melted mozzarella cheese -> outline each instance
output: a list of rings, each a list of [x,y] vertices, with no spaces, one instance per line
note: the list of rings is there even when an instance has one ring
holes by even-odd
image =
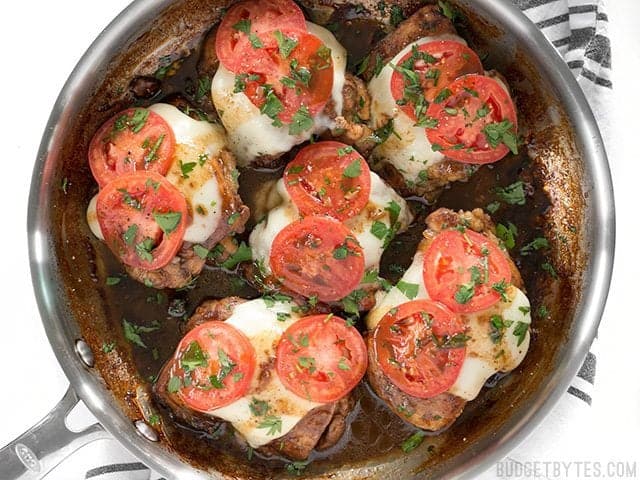
[[[96,204],[97,206],[97,195],[95,195],[90,201],[87,209],[86,218],[91,231],[98,239],[104,241],[104,237],[99,224],[97,217]]]
[[[222,198],[215,170],[210,162],[215,160],[226,146],[225,132],[221,126],[204,121],[195,121],[173,106],[159,103],[148,108],[162,117],[173,130],[176,142],[174,157],[166,177],[185,197],[192,220],[185,232],[184,241],[194,243],[204,242],[214,233],[222,219]],[[97,219],[96,208],[96,197],[93,197],[87,209],[87,221],[91,230],[98,239],[105,240]],[[195,163],[195,167],[187,174],[189,178],[184,178],[182,171],[182,164]]]
[[[378,238],[371,233],[371,227],[375,221],[384,223],[388,229],[391,225],[390,214],[385,208],[393,201],[400,206],[400,213],[397,219],[400,225],[399,233],[407,229],[413,218],[405,200],[400,197],[395,191],[383,182],[377,174],[371,172],[371,190],[369,201],[361,213],[346,221],[345,225],[351,230],[363,249],[366,270],[378,269],[381,256],[384,250],[384,240]],[[281,198],[281,203],[270,211],[263,221],[256,226],[250,236],[249,242],[253,253],[253,259],[264,266],[265,273],[270,273],[269,262],[272,244],[275,238],[282,229],[301,218],[299,212],[288,193],[282,179],[277,182],[277,191]]]
[[[530,335],[527,330],[523,342],[518,346],[518,338],[514,333],[519,323],[531,324],[530,303],[524,293],[514,286],[510,286],[506,291],[507,301],[502,301],[483,311],[461,315],[467,329],[466,335],[470,337],[466,344],[466,356],[458,378],[448,392],[469,401],[475,398],[489,377],[498,372],[508,372],[516,368],[524,358],[529,347]],[[423,253],[418,250],[411,265],[402,277],[402,281],[418,285],[418,294],[414,299],[410,299],[395,286],[387,293],[381,292],[378,297],[375,308],[371,310],[366,319],[368,329],[373,330],[388,311],[397,306],[412,300],[429,298],[423,279]],[[501,316],[506,326],[511,322],[504,330],[501,338],[496,343],[491,337],[491,318],[494,314]]]
[[[192,219],[185,232],[184,241],[194,243],[204,242],[214,233],[222,219],[222,198],[215,169],[212,164],[226,146],[225,132],[221,126],[204,121],[194,120],[173,106],[159,103],[148,108],[162,117],[173,130],[176,140],[176,147],[172,164],[166,175],[167,180],[175,186],[185,197]],[[184,177],[182,171],[182,165],[195,162],[195,167]]]
[[[444,156],[439,152],[433,152],[431,144],[427,138],[424,127],[415,127],[415,121],[405,114],[396,103],[391,92],[391,81],[394,70],[391,65],[395,65],[406,55],[410,53],[413,47],[434,41],[445,40],[455,41],[467,45],[463,39],[455,35],[448,34],[434,37],[425,37],[408,45],[399,53],[381,70],[380,74],[371,80],[368,87],[371,98],[371,122],[374,129],[384,126],[389,120],[393,118],[393,127],[396,135],[392,134],[385,142],[375,148],[372,154],[372,161],[377,162],[390,163],[400,172],[407,181],[419,184],[426,177],[421,172],[443,160]]]
[[[228,133],[230,147],[235,154],[240,165],[246,166],[260,156],[277,156],[310,139],[312,134],[323,132],[333,126],[333,121],[322,112],[315,116],[313,128],[298,135],[289,135],[288,126],[276,127],[272,125],[273,120],[262,114],[243,92],[234,93],[235,83],[235,74],[220,65],[212,81],[212,96],[213,102]],[[332,96],[336,114],[341,116],[343,101],[342,91],[344,85],[347,59],[346,51],[329,31],[317,25],[307,22],[308,31],[320,39],[331,51],[334,69]]]
[[[267,367],[273,369],[269,376],[260,378],[260,367],[271,363],[275,357],[275,350],[282,335],[288,327],[297,321],[300,317],[292,311],[289,303],[277,302],[268,308],[263,299],[256,299],[236,306],[231,316],[226,322],[241,331],[248,337],[256,352],[257,368],[249,389],[246,395],[227,406],[210,411],[209,414],[227,421],[245,438],[251,447],[257,448],[285,435],[311,410],[323,404],[307,400],[286,389],[280,380],[273,366]],[[281,431],[270,436],[268,428],[258,428],[264,418],[252,414],[250,406],[253,399],[269,402],[268,414],[281,418],[282,424]],[[278,312],[290,315],[283,321],[278,319]]]

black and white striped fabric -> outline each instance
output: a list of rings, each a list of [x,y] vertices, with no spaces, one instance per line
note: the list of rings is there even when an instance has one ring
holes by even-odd
[[[512,0],[543,32],[568,64],[588,98],[606,141],[609,134],[609,120],[610,96],[613,85],[611,79],[611,49],[607,31],[608,19],[604,9],[603,0]],[[536,432],[504,460],[479,478],[486,480],[500,478],[528,478],[530,472],[525,468],[509,468],[525,466],[543,458],[546,462],[555,460],[562,461],[567,458],[588,458],[589,446],[593,438],[589,429],[591,424],[589,416],[596,370],[596,356],[592,349],[566,395]],[[101,441],[87,447],[67,462],[76,465],[62,465],[48,477],[54,480],[84,479],[97,480],[164,480],[126,452],[114,441]],[[538,474],[535,478],[547,478]]]

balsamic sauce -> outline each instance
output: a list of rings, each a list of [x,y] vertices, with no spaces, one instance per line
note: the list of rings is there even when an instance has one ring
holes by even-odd
[[[104,289],[105,304],[109,306],[113,331],[121,331],[123,318],[137,325],[157,327],[155,331],[144,334],[143,339],[148,348],[133,347],[135,365],[141,377],[152,383],[164,363],[170,358],[183,334],[184,322],[204,299],[219,299],[235,295],[249,299],[260,296],[238,273],[207,264],[198,279],[186,288],[176,291],[149,288],[127,277],[122,267],[102,243],[96,254],[105,267],[108,275],[122,278],[118,284]],[[393,283],[397,282],[412,259],[412,254],[421,238],[425,217],[439,207],[468,210],[485,207],[496,200],[495,187],[509,185],[519,180],[525,182],[529,194],[526,207],[512,206],[504,203],[492,216],[496,223],[514,223],[519,233],[516,246],[511,252],[530,292],[541,274],[538,255],[519,256],[520,248],[539,234],[543,214],[550,204],[532,173],[528,158],[523,147],[521,154],[509,157],[494,165],[481,167],[468,183],[455,183],[448,187],[435,205],[428,205],[418,199],[410,199],[410,205],[417,218],[408,231],[396,237],[382,257],[380,275]],[[337,445],[326,451],[313,453],[308,471],[322,471],[323,467],[374,458],[395,449],[417,429],[391,412],[373,393],[365,379],[353,392],[356,403],[345,435]],[[241,464],[246,463],[251,452],[235,439],[233,428],[224,424],[213,433],[204,433],[171,421],[169,412],[161,410],[164,431],[176,451],[188,451],[193,462],[211,466],[213,456],[223,456]],[[182,59],[175,75],[162,78],[157,85],[150,81],[136,85],[145,94],[138,97],[137,105],[144,106],[178,96],[184,97],[212,120],[217,117],[208,95],[198,95],[199,76],[197,70],[200,46]],[[353,16],[346,10],[342,21],[335,23],[334,33],[347,49],[352,70],[366,53],[363,48],[379,38],[383,30],[376,22]],[[254,193],[263,182],[274,181],[282,175],[282,168],[274,170],[246,168],[240,170],[240,195],[253,212],[256,203]],[[254,453],[250,463],[257,473],[282,472],[283,459],[265,459]],[[252,225],[251,221],[243,238],[247,238]],[[358,326],[361,330],[365,329],[362,320]],[[371,40],[363,43],[363,37]]]

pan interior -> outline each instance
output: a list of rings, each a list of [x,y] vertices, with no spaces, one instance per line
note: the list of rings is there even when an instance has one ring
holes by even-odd
[[[552,247],[543,254],[516,257],[535,313],[530,351],[521,366],[509,376],[490,383],[450,429],[428,438],[412,454],[404,454],[397,446],[414,430],[387,410],[363,383],[356,392],[358,400],[350,430],[341,444],[318,456],[304,475],[322,477],[335,473],[360,478],[375,473],[389,479],[401,470],[403,477],[444,474],[481,451],[512,426],[515,418],[530,409],[564,356],[572,335],[576,310],[582,301],[583,277],[590,259],[589,188],[573,129],[554,88],[536,68],[526,45],[519,45],[511,35],[461,5],[465,17],[458,29],[489,66],[504,74],[514,92],[522,126],[530,142],[528,151],[492,167],[482,167],[469,183],[451,186],[437,203],[456,210],[484,207],[496,199],[493,188],[522,180],[534,190],[525,207],[505,206],[494,215],[497,223],[513,222],[519,230],[518,248],[538,236],[546,236]],[[203,38],[222,13],[225,3],[208,0],[167,1],[159,13],[140,15],[115,40],[97,68],[74,85],[71,99],[62,112],[41,174],[48,180],[38,185],[40,230],[48,242],[49,277],[37,279],[48,293],[46,309],[55,315],[46,321],[49,333],[56,328],[65,335],[56,341],[71,353],[73,340],[83,337],[97,356],[89,385],[99,383],[111,408],[118,408],[120,425],[128,425],[129,435],[135,435],[127,421],[149,416],[148,384],[178,344],[180,322],[204,299],[238,295],[251,298],[257,295],[240,277],[208,266],[193,288],[178,292],[158,292],[123,277],[118,286],[105,286],[108,276],[122,276],[122,269],[102,243],[92,236],[85,221],[86,205],[97,190],[86,161],[86,150],[93,134],[102,122],[134,101],[130,91],[130,80],[142,75],[153,75],[162,65],[184,58],[178,74],[162,84],[162,92],[155,102],[198,81],[195,69]],[[166,412],[159,411],[163,433],[161,444],[152,447],[156,463],[167,468],[176,456],[199,469],[231,477],[256,478],[286,475],[281,460],[246,459],[246,451],[226,439],[232,434],[225,430],[207,436],[171,422]],[[409,263],[407,254],[417,242],[421,228],[418,221],[412,231],[399,237],[383,258],[383,272],[391,282],[399,278],[393,266]],[[143,326],[157,322],[163,327],[145,337],[150,349],[133,349],[123,336],[121,324],[123,318]],[[242,196],[251,207],[256,203],[251,194],[255,186],[282,173],[247,170],[241,172]],[[349,15],[356,3],[334,12],[338,37],[349,34]],[[412,203],[423,217],[436,207]],[[543,262],[553,265],[557,278],[540,268]],[[416,7],[412,2],[399,2],[408,11]],[[139,1],[133,7],[139,10],[151,3]],[[114,350],[105,353],[104,345],[114,343]]]

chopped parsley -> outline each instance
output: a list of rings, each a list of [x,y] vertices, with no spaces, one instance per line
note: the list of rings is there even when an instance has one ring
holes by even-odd
[[[208,249],[201,245],[197,244],[196,243],[193,247],[194,254],[195,253],[199,258],[204,259],[208,258],[209,253],[209,249]]]
[[[473,297],[475,293],[475,284],[462,284],[464,285],[459,285],[457,290],[454,296],[455,301],[460,304],[466,304],[470,302]]]
[[[208,364],[207,357],[201,348],[199,343],[196,341],[192,341],[182,355],[180,359],[180,366],[187,374],[199,367],[206,367]]]
[[[212,81],[211,77],[207,76],[202,76],[198,78],[198,84],[195,96],[195,101],[199,101],[207,95],[211,90],[211,85]]]
[[[447,1],[439,0],[438,3],[443,15],[453,22],[457,19],[458,15],[458,13],[456,9]]]
[[[434,333],[432,335],[434,342],[439,349],[455,349],[465,347],[466,343],[471,338],[464,333],[460,332],[453,335],[445,335],[441,337],[437,337]]]
[[[113,351],[114,350],[116,345],[115,342],[111,342],[109,343],[103,342],[101,349],[103,353],[107,354]]]
[[[303,105],[293,115],[291,124],[289,126],[289,135],[298,135],[312,128],[314,124],[313,120],[307,107]]]
[[[526,337],[526,333],[528,332],[529,324],[524,322],[522,322],[518,321],[513,331],[513,335],[518,339],[517,346],[519,346],[522,344]]]
[[[515,239],[518,233],[518,229],[513,223],[509,222],[506,226],[500,223],[496,227],[496,234],[498,238],[502,240],[504,244],[507,249],[513,249],[515,246]]]
[[[447,99],[452,95],[452,91],[447,88],[442,89],[434,99],[434,103],[439,104],[443,102]]]
[[[182,218],[182,214],[179,212],[172,212],[171,211],[164,213],[153,213],[153,217],[158,225],[165,234],[169,234],[175,230],[178,226]]]
[[[523,181],[517,181],[512,184],[508,186],[504,187],[496,187],[495,192],[500,199],[507,203],[511,205],[525,205],[526,201],[526,195]]]
[[[146,236],[143,240],[135,245],[135,251],[138,257],[143,260],[147,262],[153,262],[153,256],[151,252],[154,246],[154,240]]]
[[[152,162],[157,158],[157,153],[159,149],[165,138],[165,134],[161,134],[155,142],[149,151],[144,157],[144,161],[145,165],[149,165]],[[143,147],[144,148],[148,148],[148,145]],[[156,190],[157,192],[157,188],[153,188]]]
[[[121,277],[115,276],[110,276],[106,278],[106,282],[105,282],[107,286],[113,286],[119,284],[121,280]]]
[[[518,153],[518,142],[514,125],[508,120],[502,120],[504,121],[487,124],[482,131],[485,135],[490,146],[495,149],[502,143],[508,147],[514,155]]]
[[[378,144],[381,144],[387,141],[391,135],[395,135],[398,139],[402,139],[394,129],[393,118],[391,118],[383,125],[375,130],[371,136],[371,140]]]
[[[224,388],[224,384],[222,382],[232,371],[236,366],[226,353],[220,348],[218,348],[218,360],[220,369],[216,376],[210,376],[209,379],[213,387],[217,389],[221,389]]]
[[[360,159],[356,159],[347,166],[343,172],[343,176],[349,178],[356,178],[360,176],[362,172]]]
[[[491,214],[493,214],[497,212],[497,211],[500,207],[500,202],[494,201],[496,202],[492,202],[485,207],[486,210]]]
[[[249,408],[253,416],[264,416],[268,413],[269,407],[268,401],[260,400],[254,397],[253,396],[249,405]]]
[[[378,77],[384,67],[383,59],[380,54],[376,54],[375,60],[374,73],[374,77]]]
[[[281,302],[288,303],[292,301],[292,298],[286,295],[278,293],[274,293],[271,295],[267,295],[263,296],[263,300],[266,306],[269,308],[273,307],[275,304],[275,302]]]
[[[491,330],[489,335],[491,340],[495,344],[499,343],[502,338],[504,334],[504,330],[512,325],[513,321],[503,319],[503,317],[499,315],[491,315],[490,322]]]
[[[167,385],[167,391],[170,393],[177,393],[180,389],[182,385],[182,382],[180,378],[176,376],[172,376],[169,381]]]
[[[393,27],[397,27],[399,23],[401,23],[405,18],[402,9],[397,5],[392,5],[390,11],[390,22]]]
[[[340,370],[347,371],[351,369],[346,360],[346,358],[342,357],[339,361],[337,366]]]
[[[507,302],[508,301],[507,292],[508,285],[506,281],[504,279],[499,282],[495,283],[492,285],[492,289],[500,295],[503,302]]]
[[[282,103],[274,93],[272,88],[268,88],[268,90],[265,99],[265,103],[260,107],[260,112],[273,120],[273,125],[278,127],[283,125],[278,117],[278,115],[285,109]]]
[[[525,256],[530,255],[533,251],[537,251],[542,249],[546,249],[550,247],[548,240],[544,237],[535,237],[534,240],[522,247],[520,251],[521,255]]]
[[[146,344],[142,340],[140,334],[152,332],[158,330],[160,326],[141,326],[131,323],[123,318],[122,322],[124,334],[126,339],[131,343],[135,345],[139,346],[143,348],[147,348]]]
[[[553,279],[557,279],[558,277],[557,273],[554,268],[552,264],[548,262],[545,262],[541,264],[541,268],[549,274]]]
[[[266,415],[260,424],[257,425],[257,428],[268,429],[267,434],[272,436],[276,434],[281,432],[282,426],[282,422],[281,418],[273,415]]]
[[[412,451],[422,444],[423,440],[426,435],[423,431],[417,431],[409,437],[401,444],[401,448],[404,453],[408,453]]]
[[[302,475],[303,472],[307,466],[310,462],[308,461],[295,461],[287,464],[285,468],[288,473],[299,476]]]
[[[240,263],[251,260],[252,258],[252,252],[250,247],[243,241],[239,245],[236,251],[226,260],[222,263],[222,267],[230,270],[236,267]]]
[[[291,77],[294,82],[298,82],[302,84],[307,87],[309,87],[311,78],[311,73],[308,68],[304,67],[299,67],[299,63],[297,60],[293,60],[290,64],[290,73]]]
[[[397,283],[396,288],[402,292],[405,296],[411,300],[415,299],[418,293],[419,285],[417,284],[405,282],[401,280]]]
[[[277,30],[272,33],[275,37],[278,44],[279,52],[283,59],[287,59],[291,53],[296,47],[298,45],[298,41],[293,38],[288,37],[278,30]]]
[[[380,240],[382,240],[387,236],[389,229],[388,229],[386,224],[377,220],[372,223],[370,230],[370,233]]]
[[[189,173],[191,173],[197,165],[197,162],[191,162],[183,163],[180,159],[179,164],[181,170],[182,178],[188,179],[189,177]]]
[[[231,27],[236,30],[244,33],[248,35],[249,35],[251,28],[251,20],[247,19],[243,19],[238,22]]]
[[[346,147],[339,148],[337,152],[338,152],[338,156],[341,157],[349,154],[354,152],[354,148],[350,146],[346,146]],[[302,169],[301,165],[300,168]]]
[[[117,190],[121,193],[122,193],[122,200],[124,204],[128,206],[137,210],[141,210],[142,208],[142,203],[137,199],[131,196],[131,195],[126,189],[122,188]]]

